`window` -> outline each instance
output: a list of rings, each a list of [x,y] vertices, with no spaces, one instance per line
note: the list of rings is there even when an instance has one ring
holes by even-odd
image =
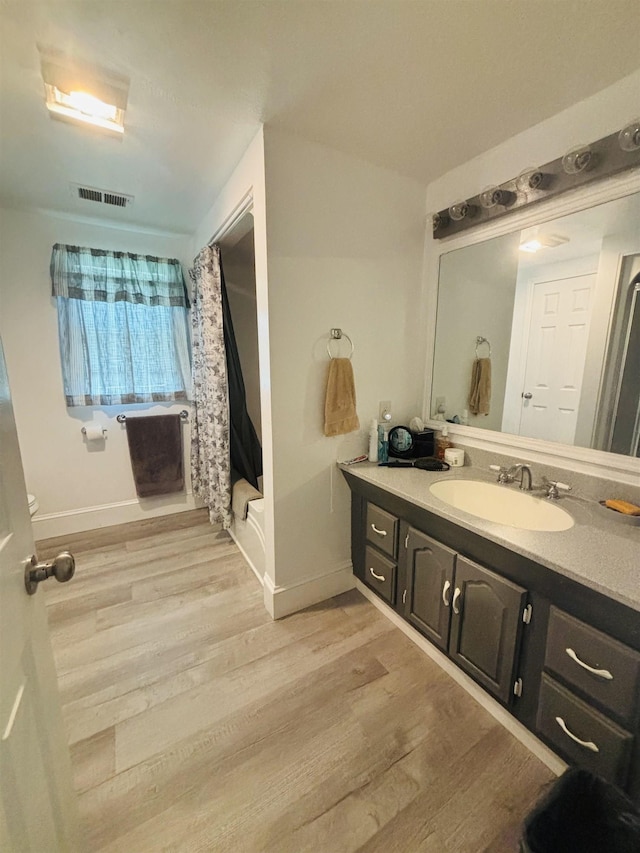
[[[52,251],[51,272],[53,294],[57,302],[60,349],[66,406],[108,405],[186,400],[190,397],[191,366],[188,323],[189,303],[179,260],[56,244]]]

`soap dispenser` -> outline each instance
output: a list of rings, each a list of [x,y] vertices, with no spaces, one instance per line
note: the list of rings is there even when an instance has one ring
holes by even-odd
[[[441,432],[436,441],[436,455],[439,460],[444,460],[444,453],[447,448],[453,447],[453,443],[448,439],[448,427],[445,423]]]

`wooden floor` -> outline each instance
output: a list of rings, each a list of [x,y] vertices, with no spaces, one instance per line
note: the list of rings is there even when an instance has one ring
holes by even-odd
[[[77,576],[65,586],[48,582],[46,598],[87,852],[221,851],[240,853],[347,853],[351,851],[462,853],[516,851],[521,821],[552,774],[355,590],[275,623],[263,608],[261,588],[228,535],[212,528],[200,512],[40,543],[40,557],[71,545],[77,557]]]

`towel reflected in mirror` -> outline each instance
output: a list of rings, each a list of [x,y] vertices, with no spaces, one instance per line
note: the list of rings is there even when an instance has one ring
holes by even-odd
[[[490,411],[491,389],[491,359],[486,357],[484,358],[476,358],[473,363],[468,405],[470,413],[476,415],[488,415]]]

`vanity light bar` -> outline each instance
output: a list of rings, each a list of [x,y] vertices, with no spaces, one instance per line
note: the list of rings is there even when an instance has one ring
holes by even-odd
[[[635,120],[621,130],[590,144],[572,149],[563,156],[540,167],[527,169],[517,177],[498,186],[487,188],[481,193],[468,199],[455,201],[449,208],[436,212],[433,217],[433,235],[435,239],[441,239],[461,232],[537,202],[549,199],[594,181],[606,178],[629,169],[640,167],[640,120]]]

